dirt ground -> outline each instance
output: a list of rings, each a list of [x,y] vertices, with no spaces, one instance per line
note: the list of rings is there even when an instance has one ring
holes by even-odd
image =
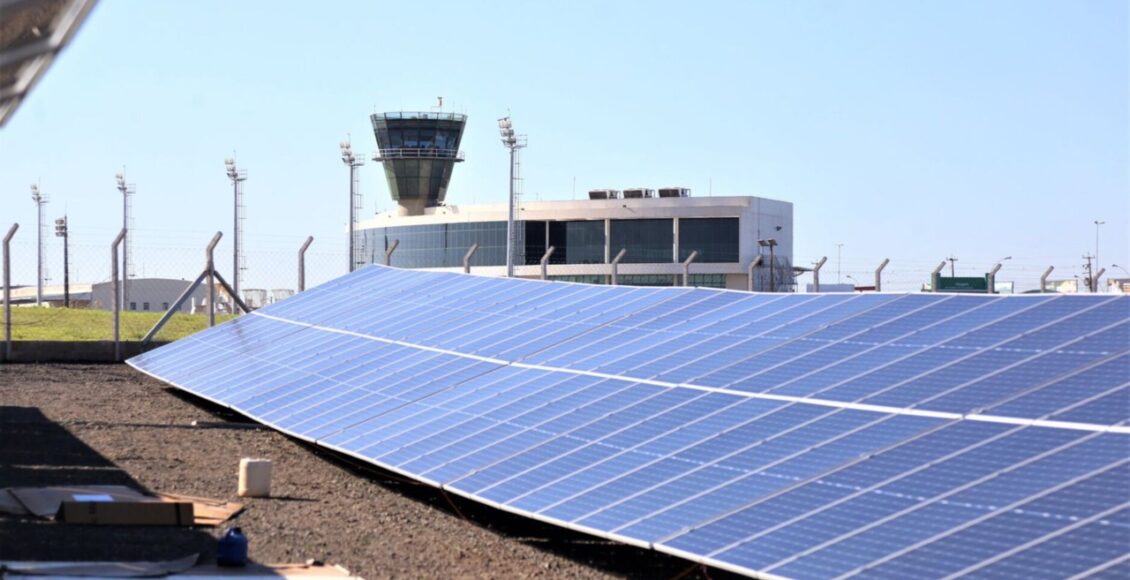
[[[251,559],[261,562],[300,562],[313,558],[341,565],[366,578],[399,577],[684,578],[729,576],[679,559],[578,534],[479,505],[315,449],[182,394],[123,365],[0,365],[0,487],[73,484],[128,484],[141,489],[244,501],[248,509],[234,520],[249,538]],[[70,526],[0,515],[0,560],[139,560],[172,559],[196,552],[211,562],[220,529],[97,527]],[[271,499],[240,499],[236,493],[238,461],[242,457],[266,457],[275,463]]]

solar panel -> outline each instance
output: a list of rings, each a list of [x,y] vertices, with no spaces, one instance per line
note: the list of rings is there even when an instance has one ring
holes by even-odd
[[[741,573],[806,578],[859,575],[889,577],[968,575],[1050,577],[1117,575],[1127,569],[1130,519],[1130,297],[1086,295],[985,296],[933,294],[755,294],[704,289],[608,287],[398,270],[374,265],[128,361],[137,369],[298,437],[497,508]]]

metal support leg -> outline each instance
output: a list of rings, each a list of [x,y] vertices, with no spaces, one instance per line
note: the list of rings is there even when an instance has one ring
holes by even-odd
[[[884,260],[875,271],[875,291],[880,293],[881,289],[881,274],[890,261],[889,257],[884,259]]]
[[[694,250],[687,258],[682,264],[683,268],[683,274],[682,285],[685,287],[689,286],[689,274],[690,264],[696,259],[698,254],[697,250]]]
[[[545,254],[540,258],[541,278],[543,280],[547,280],[548,278],[547,272],[548,268],[548,263],[550,258],[555,250],[555,246],[549,246]]]
[[[392,243],[388,249],[385,254],[385,266],[391,266],[391,257],[394,252],[397,248],[399,244],[399,239],[394,239]]]
[[[758,254],[751,262],[748,267],[748,291],[752,293],[755,289],[755,275],[754,273],[757,267],[761,264],[763,257]]]
[[[313,236],[308,236],[298,252],[298,285],[297,283],[298,292],[301,292],[305,290],[305,252],[311,244],[313,240]]]
[[[614,258],[610,261],[610,284],[614,286],[618,285],[618,265],[619,263],[626,253],[626,249],[622,248]]]
[[[1048,278],[1054,269],[1054,266],[1049,266],[1040,278],[1040,293],[1047,293],[1047,288],[1046,284]]]
[[[813,286],[816,293],[820,293],[820,277],[819,279],[820,270],[827,261],[827,257],[822,257],[815,265],[813,269],[813,277],[814,281]]]
[[[465,254],[463,258],[463,267],[465,275],[470,273],[470,261],[479,248],[479,244],[474,243]]]
[[[206,248],[206,270],[208,274],[209,281],[208,288],[208,301],[209,327],[215,326],[215,300],[216,294],[215,290],[216,276],[213,253],[216,246],[222,237],[222,232],[217,232],[209,243]]]
[[[10,360],[12,356],[11,308],[10,291],[11,287],[10,272],[10,241],[14,236],[19,227],[19,223],[14,223],[9,230],[3,239],[3,250],[2,254],[3,262],[3,303],[4,325],[5,355],[5,360]]]
[[[120,343],[121,287],[122,282],[118,278],[118,249],[125,237],[127,229],[123,228],[114,240],[111,246],[111,269],[113,312],[112,316],[113,322],[114,360],[116,362],[121,361]]]

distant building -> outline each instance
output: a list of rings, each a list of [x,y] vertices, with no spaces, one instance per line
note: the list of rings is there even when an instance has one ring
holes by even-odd
[[[547,274],[550,279],[606,284],[610,278],[610,263],[621,250],[626,250],[617,270],[619,284],[668,286],[682,283],[683,261],[696,251],[689,281],[691,285],[738,289],[748,288],[748,267],[760,254],[761,266],[755,269],[755,287],[763,291],[796,289],[793,268],[793,212],[792,203],[749,196],[692,198],[687,188],[675,187],[661,189],[637,188],[592,190],[585,201],[520,201],[515,209],[515,276],[533,278],[541,276],[540,260],[550,246],[555,249],[548,261]],[[505,276],[508,203],[466,206],[444,204],[454,164],[464,159],[458,149],[466,116],[443,113],[385,113],[371,116],[387,181],[397,208],[358,223],[358,231],[368,261],[381,264],[395,243],[390,265],[404,268],[462,271],[464,256],[475,243],[480,246],[470,261],[474,273]],[[775,240],[772,252],[774,274],[770,277],[770,239]]]

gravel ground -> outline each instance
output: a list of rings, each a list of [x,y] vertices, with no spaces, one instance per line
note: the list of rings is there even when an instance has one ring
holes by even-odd
[[[610,577],[683,578],[729,576],[717,571],[700,569],[678,559],[578,534],[479,505],[315,449],[270,430],[253,427],[240,418],[182,394],[123,365],[8,365],[0,367],[0,485],[127,484],[143,489],[243,501],[248,508],[235,521],[250,538],[251,558],[260,562],[300,562],[312,557],[341,565],[366,578],[397,577],[540,577],[599,578]],[[218,529],[98,527],[71,526],[0,516],[0,559],[133,560],[174,558],[199,551],[204,561],[211,561]],[[271,499],[241,499],[236,496],[236,470],[240,457],[268,457],[275,463]],[[192,421],[210,422],[212,427],[192,427]]]

